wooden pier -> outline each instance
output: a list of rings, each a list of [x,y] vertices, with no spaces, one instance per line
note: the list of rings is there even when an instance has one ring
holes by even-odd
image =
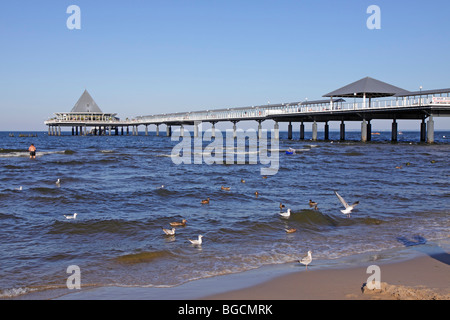
[[[312,123],[312,140],[317,140],[318,123],[324,123],[324,139],[329,140],[329,121],[340,121],[340,139],[345,141],[345,121],[356,121],[361,122],[361,141],[371,141],[371,121],[379,119],[392,119],[392,141],[397,141],[397,120],[420,120],[420,141],[434,143],[434,116],[450,116],[450,89],[443,89],[411,92],[371,78],[364,78],[325,95],[329,99],[312,101],[306,101],[237,108],[232,108],[187,112],[141,116],[131,120],[120,120],[113,114],[105,114],[100,111],[88,112],[85,108],[80,110],[81,103],[77,103],[78,110],[72,109],[72,113],[56,113],[56,117],[45,122],[49,129],[49,135],[61,135],[61,127],[72,127],[72,135],[87,135],[88,133],[96,135],[124,135],[124,127],[128,135],[131,127],[132,135],[139,135],[138,129],[141,125],[145,127],[145,134],[148,135],[148,128],[151,124],[156,126],[156,134],[159,135],[159,125],[166,125],[166,136],[171,136],[172,126],[180,126],[182,132],[185,125],[194,125],[194,137],[198,136],[200,123],[208,122],[212,124],[213,136],[215,129],[215,124],[219,122],[232,122],[236,133],[236,124],[241,121],[258,121],[258,133],[262,131],[262,122],[269,120],[275,121],[274,129],[277,134],[280,122],[288,123],[288,138],[292,140],[293,123],[299,123],[300,139],[304,139],[305,123]],[[83,98],[91,105],[88,97]]]

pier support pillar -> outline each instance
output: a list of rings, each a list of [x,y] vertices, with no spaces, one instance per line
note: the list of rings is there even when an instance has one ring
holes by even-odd
[[[288,139],[291,140],[292,140],[292,124],[293,123],[289,122],[288,127]]]
[[[367,140],[367,123],[365,119],[364,119],[361,124],[361,142],[366,142]]]
[[[236,123],[238,122],[234,121],[233,124],[233,138],[235,139],[237,136],[236,129],[237,131]]]
[[[397,140],[398,129],[398,125],[396,121],[396,119],[394,119],[392,125],[391,141],[394,142],[398,141]]]
[[[76,126],[75,129],[75,135],[78,136],[78,126]]]
[[[184,126],[182,123],[180,126],[180,137],[184,137]]]
[[[198,138],[199,134],[199,123],[194,123],[194,138]]]
[[[262,121],[258,121],[258,138],[261,139],[262,137]]]
[[[61,136],[61,126],[58,126],[58,136]]]
[[[274,138],[277,140],[279,140],[279,126],[278,122],[275,122],[274,127]]]
[[[345,140],[345,124],[343,120],[342,119],[340,126],[340,140],[343,141]]]
[[[171,130],[171,126],[169,125],[168,125],[166,127],[166,133],[167,137],[171,137],[171,132],[172,134]]]
[[[304,124],[305,123],[301,122],[300,127],[300,140],[304,140],[304,139],[305,134],[304,136],[305,131]]]
[[[48,136],[52,135],[51,134],[51,129],[50,131],[51,126],[49,124],[48,129]]]
[[[127,125],[126,133],[127,137],[129,134],[129,128]]]
[[[118,127],[115,127],[115,135],[118,136],[119,135],[119,131]]]
[[[371,135],[372,131],[371,129],[371,125],[370,121],[372,120],[367,120],[367,141],[371,141]]]
[[[426,127],[425,118],[422,118],[422,121],[420,127],[420,142],[425,142],[426,140],[427,133],[426,131]]]
[[[212,123],[211,132],[211,137],[214,138],[215,138],[215,123]]]
[[[121,130],[121,134],[123,137],[124,133],[124,130],[122,125]]]
[[[317,123],[315,120],[312,125],[312,139],[313,141],[317,141]]]
[[[434,124],[433,115],[430,115],[428,119],[427,126],[427,143],[434,143]]]
[[[156,136],[159,136],[159,125],[156,125]]]
[[[109,135],[110,137],[112,133],[112,127],[110,126],[108,127]]]
[[[325,122],[324,129],[324,140],[329,140],[329,127],[328,122]]]
[[[145,125],[145,135],[148,136],[148,125]]]

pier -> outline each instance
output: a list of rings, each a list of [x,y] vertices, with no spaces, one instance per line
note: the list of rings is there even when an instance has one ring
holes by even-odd
[[[125,129],[127,134],[138,135],[138,126],[144,126],[146,136],[150,125],[156,125],[156,136],[160,134],[159,130],[160,125],[166,125],[166,135],[171,136],[173,126],[179,126],[182,135],[186,125],[194,126],[194,137],[199,136],[199,123],[210,123],[212,127],[212,133],[214,137],[215,124],[219,122],[233,122],[233,129],[236,133],[237,123],[241,121],[256,121],[258,125],[258,131],[260,135],[262,128],[262,122],[269,120],[274,121],[274,129],[278,138],[279,123],[288,123],[288,139],[292,139],[293,127],[294,122],[299,125],[300,139],[304,139],[305,123],[310,123],[312,130],[312,140],[317,140],[319,123],[323,125],[325,141],[329,139],[329,122],[334,121],[340,122],[340,140],[345,140],[345,122],[356,121],[361,123],[361,142],[370,141],[372,129],[371,120],[388,119],[392,120],[392,131],[391,138],[393,142],[397,141],[398,130],[397,120],[420,120],[420,142],[434,143],[434,117],[450,116],[450,88],[446,89],[408,91],[369,77],[367,77],[324,95],[324,99],[312,101],[303,101],[236,108],[230,108],[141,116],[128,120],[121,120],[114,114],[102,113],[86,90],[70,113],[55,113],[56,117],[45,122],[48,127],[49,135],[61,135],[61,127],[72,127],[72,135],[85,135],[89,134],[98,135],[123,135]]]

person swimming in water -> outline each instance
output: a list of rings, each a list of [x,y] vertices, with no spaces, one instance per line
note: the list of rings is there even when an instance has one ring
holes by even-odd
[[[30,153],[30,159],[35,159],[36,157],[36,146],[35,148],[34,144],[31,144],[29,148],[28,149]]]

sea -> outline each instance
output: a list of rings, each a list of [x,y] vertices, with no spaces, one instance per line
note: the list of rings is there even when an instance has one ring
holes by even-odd
[[[82,288],[115,286],[123,287],[171,288],[196,280],[253,270],[270,265],[299,265],[298,260],[311,249],[315,268],[339,265],[350,259],[395,260],[407,248],[432,247],[447,251],[450,243],[450,131],[435,131],[435,144],[419,143],[419,132],[400,132],[398,142],[392,143],[390,131],[372,134],[372,142],[360,143],[360,132],[346,132],[346,141],[339,141],[339,132],[331,131],[329,141],[312,141],[308,131],[305,140],[287,139],[287,132],[280,132],[280,143],[267,145],[267,151],[279,158],[279,167],[275,175],[262,175],[260,170],[268,165],[250,161],[227,163],[176,163],[172,152],[180,141],[150,132],[136,136],[72,136],[70,132],[63,132],[63,136],[50,136],[45,132],[0,132],[0,299],[16,299],[39,293],[42,298],[52,298],[52,292],[66,293],[72,265],[78,267]],[[335,190],[350,204],[360,201],[349,217],[341,212],[344,208],[337,197]],[[186,219],[186,226],[176,227],[175,236],[166,236],[162,228],[170,228],[169,223]],[[36,159],[29,159],[28,147],[32,142],[37,148]],[[280,203],[285,206],[282,210],[292,209],[289,217],[280,216]],[[191,244],[189,239],[197,239],[198,235],[203,235],[201,246]],[[250,138],[243,153],[249,157],[252,152]],[[309,199],[318,203],[317,210],[309,205]],[[288,148],[296,149],[294,154],[286,154]],[[64,216],[75,214],[77,219],[68,219]],[[287,228],[294,228],[297,232],[287,233]],[[203,141],[203,148],[212,142]],[[209,197],[209,204],[200,203]]]

